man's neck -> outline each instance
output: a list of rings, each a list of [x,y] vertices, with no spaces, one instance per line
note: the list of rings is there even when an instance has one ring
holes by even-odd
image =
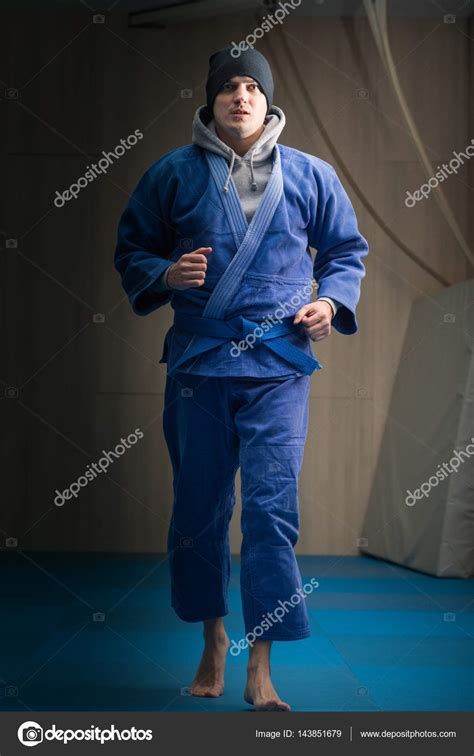
[[[230,135],[225,132],[221,132],[216,123],[216,133],[220,140],[233,149],[235,153],[242,157],[246,154],[253,144],[259,139],[265,128],[265,124],[262,124],[261,128],[249,136],[243,139],[235,139]]]

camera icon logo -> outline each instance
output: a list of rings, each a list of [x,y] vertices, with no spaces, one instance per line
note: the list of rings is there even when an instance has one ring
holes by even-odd
[[[192,251],[193,245],[193,240],[189,238],[183,238],[179,240],[179,249],[186,249]]]
[[[30,747],[37,745],[43,741],[43,728],[37,722],[31,721],[27,721],[18,727],[18,740],[24,745]]]

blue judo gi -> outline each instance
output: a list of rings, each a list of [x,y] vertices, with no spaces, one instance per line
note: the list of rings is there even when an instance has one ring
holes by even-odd
[[[240,466],[242,486],[241,594],[246,634],[255,631],[262,640],[297,640],[310,634],[305,600],[287,602],[303,584],[294,553],[299,531],[298,482],[307,431],[310,375],[321,367],[301,324],[291,324],[296,311],[311,300],[311,279],[318,281],[318,295],[333,298],[339,305],[331,325],[343,335],[357,332],[356,307],[365,270],[362,260],[369,248],[358,230],[353,207],[332,166],[316,157],[276,143],[273,149],[271,174],[255,214],[248,223],[225,158],[194,144],[175,149],[155,162],[141,178],[120,220],[115,262],[135,314],[146,315],[170,301],[175,319],[166,336],[161,362],[168,363],[163,428],[173,469],[173,511],[167,539],[172,583],[172,605],[182,620],[197,621],[226,615],[230,562],[228,528],[235,501],[234,476]],[[164,290],[157,285],[165,270],[185,252],[211,246],[204,285],[183,290]],[[276,622],[269,619],[278,606],[287,606],[284,617]],[[314,261],[309,246],[318,250]]]

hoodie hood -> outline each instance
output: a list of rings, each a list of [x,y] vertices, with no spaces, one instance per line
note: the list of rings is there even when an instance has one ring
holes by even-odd
[[[217,136],[214,119],[206,106],[200,106],[195,113],[192,128],[192,142],[205,149],[215,153],[225,158],[229,164],[229,171],[223,187],[223,192],[228,192],[229,182],[236,162],[248,165],[250,176],[250,187],[252,191],[256,191],[258,187],[255,179],[254,166],[261,166],[272,161],[272,155],[274,147],[286,123],[286,119],[282,110],[273,104],[264,120],[265,127],[259,138],[251,147],[243,157],[237,155],[233,149],[226,144]]]

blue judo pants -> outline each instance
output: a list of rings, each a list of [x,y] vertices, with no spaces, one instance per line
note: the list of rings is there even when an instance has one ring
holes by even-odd
[[[290,603],[289,599],[302,584],[294,550],[299,531],[298,482],[307,431],[310,377],[259,379],[236,377],[210,377],[176,372],[175,377],[167,377],[163,427],[173,469],[173,508],[168,537],[168,550],[171,575],[172,606],[181,619],[192,622],[228,615],[227,591],[230,575],[229,525],[235,502],[235,475],[240,466],[242,505],[241,527],[242,533],[240,587],[246,634],[251,633],[268,613],[274,619],[258,637],[262,640],[297,640],[311,635],[304,598]],[[279,606],[286,607],[283,617],[277,621],[273,613]]]

